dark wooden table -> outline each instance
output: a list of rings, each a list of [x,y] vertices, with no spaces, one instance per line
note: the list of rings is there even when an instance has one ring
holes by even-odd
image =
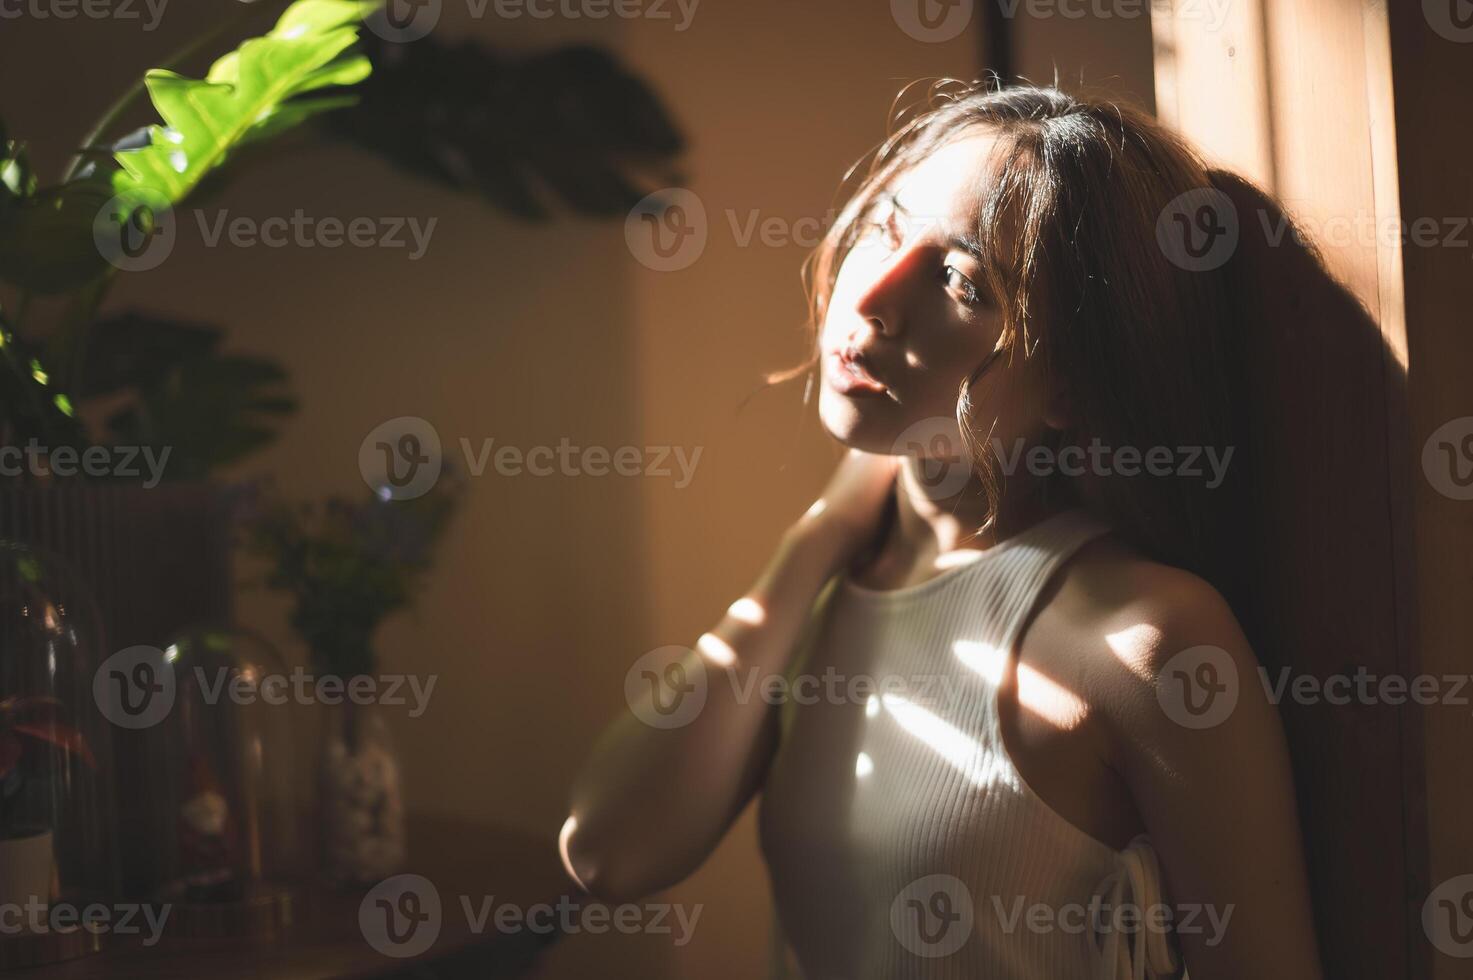
[[[524,974],[539,952],[558,935],[522,929],[499,931],[489,918],[480,930],[465,913],[462,896],[476,909],[490,895],[498,906],[510,904],[525,910],[540,903],[555,905],[561,897],[580,894],[561,868],[554,838],[537,838],[508,828],[443,817],[416,815],[409,818],[410,857],[404,872],[423,876],[433,884],[442,904],[438,937],[422,954],[401,958],[376,949],[360,923],[360,907],[368,890],[342,891],[319,885],[304,887],[293,894],[292,923],[273,938],[197,939],[164,935],[153,947],[144,947],[139,938],[104,937],[104,951],[66,961],[2,974],[22,980],[241,980],[265,977],[293,980],[411,976],[418,978],[513,977]]]

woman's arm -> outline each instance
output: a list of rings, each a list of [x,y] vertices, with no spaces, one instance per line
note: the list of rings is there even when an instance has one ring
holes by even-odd
[[[1113,654],[1141,668],[1132,706],[1114,713],[1122,737],[1119,764],[1162,863],[1176,924],[1193,915],[1192,928],[1177,931],[1191,980],[1236,980],[1243,977],[1292,977],[1296,980],[1319,980],[1321,973],[1289,755],[1279,716],[1262,683],[1258,663],[1227,603],[1210,585],[1187,573],[1162,567],[1162,582],[1132,613],[1145,629],[1131,629],[1136,649],[1116,648]]]
[[[776,552],[755,583],[697,643],[695,649],[650,674],[655,685],[603,733],[573,787],[571,809],[559,841],[565,868],[587,891],[610,901],[632,900],[679,882],[704,860],[764,780],[777,737],[777,714],[760,694],[764,677],[785,673],[812,605],[824,586],[871,538],[894,478],[894,458],[849,451],[822,496],[783,537]],[[688,720],[678,707],[659,728],[645,719],[663,719],[653,701],[658,695],[665,710],[677,703],[674,686],[704,685],[705,703]]]

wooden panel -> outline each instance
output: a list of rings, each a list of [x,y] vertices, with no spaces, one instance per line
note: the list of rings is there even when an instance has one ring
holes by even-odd
[[[1169,12],[1159,4],[1153,4],[1153,20],[1157,113],[1161,121],[1190,134],[1210,161],[1230,167],[1264,188],[1274,185],[1271,124],[1266,53],[1262,30],[1262,0],[1241,0],[1227,5],[1221,26],[1216,30],[1179,8]]]
[[[1388,3],[1390,48],[1397,141],[1397,187],[1405,220],[1436,223],[1435,243],[1413,237],[1402,250],[1408,410],[1410,429],[1408,469],[1412,490],[1420,668],[1433,676],[1469,674],[1473,616],[1473,501],[1461,498],[1449,483],[1448,459],[1438,454],[1439,430],[1446,424],[1473,426],[1473,228],[1473,184],[1468,167],[1473,155],[1473,118],[1465,104],[1473,85],[1473,29],[1462,0]],[[1419,917],[1432,889],[1473,870],[1473,716],[1466,702],[1434,705],[1424,711],[1427,786],[1425,815],[1428,828],[1428,874],[1413,894],[1413,910]],[[1463,942],[1460,949],[1431,951],[1430,969],[1420,975],[1442,980],[1473,977],[1473,944]],[[1468,887],[1461,894],[1458,925],[1467,930]],[[1472,462],[1465,443],[1456,464],[1464,475]],[[1423,452],[1430,444],[1434,466],[1424,467]]]
[[[1263,248],[1278,227],[1269,204],[1244,196],[1235,200],[1252,289],[1241,298],[1254,368],[1249,394],[1254,414],[1250,455],[1258,462],[1254,509],[1243,539],[1252,549],[1257,593],[1249,631],[1266,666],[1323,679],[1364,669],[1374,676],[1416,675],[1414,573],[1408,471],[1405,350],[1400,254],[1380,231],[1400,220],[1385,7],[1355,0],[1239,0],[1218,29],[1200,16],[1200,2],[1154,6],[1160,115],[1203,147],[1212,161],[1251,178],[1282,201],[1320,249],[1326,266],[1342,285],[1315,277],[1308,257],[1288,240]],[[1380,979],[1426,976],[1428,949],[1421,930],[1419,899],[1426,880],[1421,720],[1413,708],[1386,703],[1306,704],[1285,699],[1282,708],[1293,756],[1321,950],[1327,977]]]

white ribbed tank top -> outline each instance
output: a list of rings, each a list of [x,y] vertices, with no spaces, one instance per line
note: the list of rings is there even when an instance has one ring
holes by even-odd
[[[786,940],[806,980],[940,980],[947,977],[1007,980],[1104,980],[1174,976],[1180,962],[1172,937],[1159,931],[1112,929],[1110,910],[1132,905],[1143,910],[1163,901],[1159,864],[1145,834],[1120,851],[1094,838],[1058,814],[1027,786],[1005,751],[998,719],[997,687],[1023,626],[1050,577],[1071,554],[1108,528],[1075,510],[1061,512],[983,552],[980,558],[912,587],[876,592],[841,578],[819,629],[794,673],[793,696],[784,704],[781,742],[769,770],[760,806],[760,837],[774,892],[779,943]]]

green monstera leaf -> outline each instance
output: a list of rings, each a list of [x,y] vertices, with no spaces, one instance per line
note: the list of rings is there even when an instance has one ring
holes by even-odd
[[[203,79],[190,79],[170,70],[154,69],[145,74],[144,87],[163,121],[120,146],[85,148],[93,163],[72,180],[53,187],[26,187],[23,159],[6,152],[0,155],[0,277],[39,294],[72,291],[110,270],[98,236],[110,221],[149,234],[159,213],[178,205],[240,149],[269,139],[319,113],[354,103],[356,97],[341,90],[369,76],[372,64],[354,47],[363,18],[380,6],[382,0],[298,0],[286,9],[270,33],[250,39],[216,61]]]
[[[180,474],[198,476],[270,441],[280,418],[294,410],[295,402],[284,389],[285,373],[272,361],[216,353],[207,329],[135,316],[97,324],[96,310],[117,268],[147,268],[139,259],[155,232],[166,231],[165,213],[220,179],[231,159],[316,115],[355,101],[344,89],[369,76],[372,64],[355,48],[361,23],[383,0],[268,0],[281,15],[269,33],[247,40],[214,63],[202,80],[161,68],[147,72],[135,94],[146,93],[163,121],[115,142],[101,137],[135,93],[126,93],[100,121],[61,183],[39,187],[21,144],[10,140],[0,125],[0,278],[21,287],[16,320],[22,319],[30,294],[72,294],[65,315],[43,344],[26,340],[19,323],[0,316],[0,441],[36,436],[48,446],[83,445],[87,439],[71,403],[102,392],[130,391],[133,402],[106,419],[110,436],[127,442],[172,445]],[[146,366],[126,356],[130,344],[156,354]],[[209,33],[191,44],[190,51],[213,41]]]
[[[353,103],[353,96],[337,94],[303,98],[321,90],[354,84],[367,76],[372,68],[367,58],[353,50],[361,20],[379,6],[379,0],[300,0],[289,7],[269,34],[249,40],[214,63],[204,80],[190,79],[160,68],[146,74],[145,86],[165,125],[150,128],[148,145],[114,154],[122,170],[113,176],[113,188],[120,194],[139,192],[172,205],[182,202],[204,177],[244,145],[269,138],[321,112]]]

